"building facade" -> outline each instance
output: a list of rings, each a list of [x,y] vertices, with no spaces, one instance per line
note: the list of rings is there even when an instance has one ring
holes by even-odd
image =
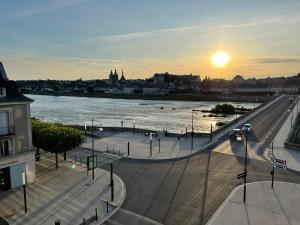
[[[35,153],[33,149],[32,142],[31,120],[30,105],[33,101],[19,92],[14,82],[8,80],[6,73],[1,62],[0,63],[0,192],[6,191],[23,185],[24,179],[28,183],[34,182],[35,178]]]

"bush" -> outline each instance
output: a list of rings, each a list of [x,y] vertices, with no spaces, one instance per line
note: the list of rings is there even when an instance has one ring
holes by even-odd
[[[229,104],[219,104],[215,106],[211,111],[212,113],[219,114],[235,114],[235,107],[233,105]]]

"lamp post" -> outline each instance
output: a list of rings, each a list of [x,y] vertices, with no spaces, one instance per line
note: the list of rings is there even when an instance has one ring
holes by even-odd
[[[92,170],[92,180],[94,180],[95,172],[94,173],[95,168],[95,164],[94,160],[95,162],[95,158],[94,143],[94,120],[92,116],[92,157],[93,161],[92,166],[93,167]]]
[[[292,110],[291,121],[291,128],[293,125],[293,108],[290,110]]]
[[[159,144],[158,142],[159,146],[159,154],[160,152],[160,144],[161,138],[160,140],[160,135],[158,135],[158,140]]]
[[[152,157],[152,135],[151,131],[149,136],[150,140],[150,157]]]
[[[27,204],[26,189],[26,173],[24,170],[22,173],[22,180],[23,188],[24,202],[24,208],[26,214],[27,212]]]
[[[248,157],[247,150],[248,152],[247,148],[248,134],[247,130],[245,133],[246,144],[245,142],[245,160],[244,164],[245,168],[244,169],[245,173],[244,180],[244,194],[243,201],[246,202],[246,191],[247,175],[247,155]]]
[[[194,131],[194,112],[196,112],[196,113],[201,111],[202,110],[192,109],[192,130],[191,134],[192,138],[191,143],[191,148],[193,151],[193,145]]]
[[[133,132],[135,132],[135,125],[136,121],[134,119],[133,121]]]
[[[188,123],[186,122],[185,126],[186,130],[186,136],[185,134],[186,138],[187,141],[187,134],[188,136],[187,132],[188,127],[187,129],[188,126]]]
[[[299,113],[299,97],[298,95],[297,108],[297,117]]]
[[[210,140],[212,143],[213,136],[213,132],[212,134],[213,130],[213,127],[211,123],[210,136]]]

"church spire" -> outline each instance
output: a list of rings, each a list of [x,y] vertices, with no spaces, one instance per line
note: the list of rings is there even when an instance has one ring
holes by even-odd
[[[122,71],[122,75],[120,79],[121,81],[125,81],[126,80],[124,74],[123,69]]]

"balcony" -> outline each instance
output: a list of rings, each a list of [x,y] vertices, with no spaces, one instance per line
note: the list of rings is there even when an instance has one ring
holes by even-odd
[[[10,126],[6,127],[0,127],[0,137],[6,136],[10,136],[15,134],[15,131],[14,126]]]

